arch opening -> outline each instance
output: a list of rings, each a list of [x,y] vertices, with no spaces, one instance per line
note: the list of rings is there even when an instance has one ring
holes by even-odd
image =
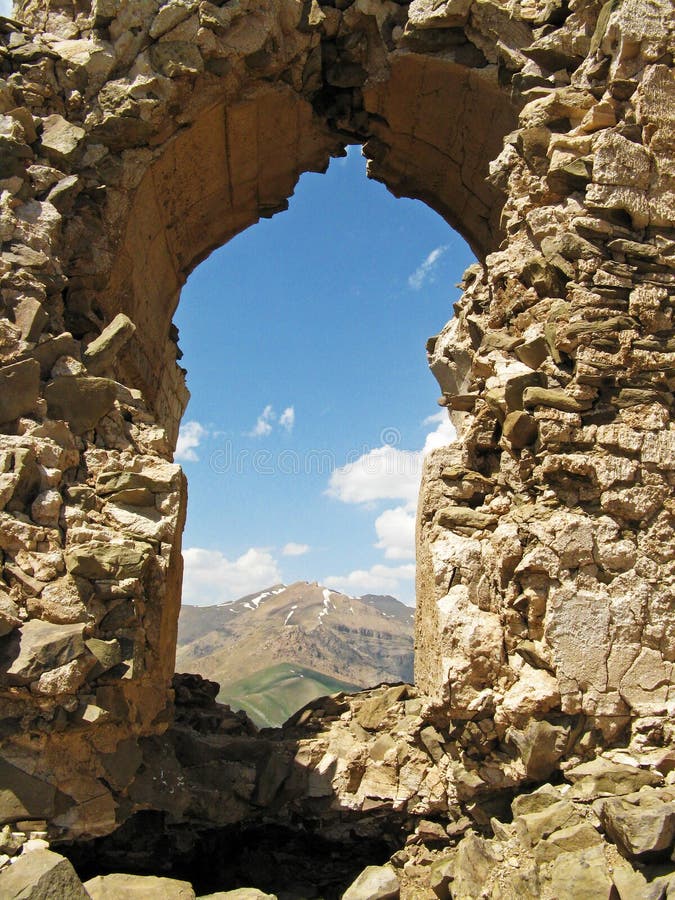
[[[360,143],[369,162],[368,175],[383,182],[394,195],[421,199],[465,237],[479,258],[495,247],[500,237],[498,192],[485,181],[487,163],[515,122],[515,110],[491,81],[453,64],[404,55],[394,62],[388,82],[359,93],[357,123],[319,116],[311,104],[283,85],[259,90],[251,99],[232,105],[213,104],[168,140],[159,157],[133,175],[135,180],[143,173],[124,214],[125,226],[106,288],[98,301],[103,309],[127,312],[143,337],[129,348],[124,364],[175,441],[179,416],[186,402],[182,379],[172,362],[175,354],[167,337],[182,285],[193,268],[210,253],[259,219],[284,210],[302,172],[324,172],[331,157],[344,154],[346,144]],[[437,112],[461,103],[464,108],[456,117],[445,115],[439,124]],[[491,129],[482,127],[486,118],[491,119]],[[337,115],[333,103],[327,111]]]
[[[467,245],[421,202],[394,199],[382,186],[366,179],[364,159],[355,147],[347,156],[332,162],[326,175],[303,175],[286,213],[255,225],[201,264],[189,278],[175,316],[191,396],[179,437],[176,459],[189,477],[187,525],[183,535],[184,576],[176,671],[197,672],[221,684],[220,698],[232,706],[254,693],[258,704],[297,695],[299,705],[330,690],[323,678],[366,688],[384,681],[413,681],[413,608],[414,600],[415,510],[425,451],[452,438],[453,430],[446,411],[438,409],[436,388],[424,360],[425,339],[452,313],[453,285],[473,258]],[[281,724],[295,709],[284,705],[284,711],[262,720],[255,709],[247,708],[257,724]],[[278,672],[268,686],[264,670],[283,665],[295,668]],[[230,683],[242,681],[243,698]],[[256,684],[266,684],[261,699]]]
[[[161,135],[160,149],[121,154],[120,190],[111,190],[106,214],[117,240],[108,261],[103,289],[95,292],[95,313],[105,322],[120,314],[127,315],[137,330],[114,362],[116,379],[137,388],[166,434],[165,453],[176,444],[180,420],[188,399],[172,323],[182,287],[196,264],[254,222],[284,210],[302,172],[324,172],[331,157],[343,155],[348,144],[363,144],[369,175],[381,181],[397,196],[420,198],[463,235],[480,258],[494,248],[501,237],[500,216],[502,190],[486,181],[488,161],[515,123],[516,109],[499,83],[495,67],[477,69],[458,64],[452,56],[439,58],[405,53],[397,56],[364,87],[329,87],[309,101],[284,83],[260,84],[244,100],[226,101],[210,85],[188,121],[177,120],[171,133]],[[181,586],[180,536],[185,508],[184,501],[172,527],[171,572],[164,583],[157,642],[164,677],[169,676],[174,655]],[[72,291],[70,308],[93,308],[86,277]],[[461,105],[455,118],[446,111]],[[483,128],[487,117],[493,127]]]

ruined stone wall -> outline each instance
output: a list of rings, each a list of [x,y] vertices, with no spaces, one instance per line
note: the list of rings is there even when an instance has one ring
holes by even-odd
[[[543,776],[567,757],[583,758],[610,741],[666,742],[673,700],[672,406],[673,124],[672,44],[666,3],[502,3],[495,0],[336,3],[113,0],[75,3],[26,1],[17,5],[17,22],[0,21],[0,289],[0,524],[1,728],[7,822],[39,818],[69,836],[104,834],[135,809],[161,802],[162,780],[135,746],[137,737],[159,735],[169,725],[186,485],[171,453],[187,397],[171,322],[182,283],[199,259],[259,218],[282,210],[301,172],[321,169],[349,143],[363,143],[371,174],[397,194],[424,199],[470,240],[482,263],[468,271],[457,315],[428,346],[430,363],[459,434],[458,444],[429,457],[420,500],[416,682],[430,701],[419,706],[473,759],[466,792]],[[331,788],[348,809],[366,763],[354,752]],[[309,754],[304,767],[324,764]]]
[[[631,734],[657,735],[673,713],[675,648],[673,538],[674,433],[672,424],[674,376],[673,293],[675,186],[672,158],[675,89],[670,68],[673,36],[658,4],[606,4],[592,31],[580,28],[581,6],[560,29],[534,42],[518,79],[528,100],[502,152],[490,165],[490,181],[509,192],[501,217],[508,241],[466,274],[457,316],[428,344],[429,361],[461,438],[455,447],[438,451],[428,460],[420,507],[420,568],[418,685],[432,693],[450,717],[494,720],[497,738],[530,748],[540,740],[564,756],[580,728],[589,747]],[[540,70],[556,71],[557,89],[541,83]]]

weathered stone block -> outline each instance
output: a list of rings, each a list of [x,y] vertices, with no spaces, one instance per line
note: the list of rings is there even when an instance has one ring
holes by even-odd
[[[523,402],[525,407],[545,406],[568,412],[579,412],[589,407],[588,404],[580,402],[568,394],[564,390],[554,389],[548,389],[534,386],[525,388],[523,395]]]
[[[497,516],[467,507],[459,506],[447,506],[438,511],[437,518],[437,522],[441,527],[450,528],[461,527],[479,529],[487,529],[497,524]]]
[[[2,669],[11,680],[26,683],[38,677],[43,673],[69,662],[84,653],[83,624],[54,624],[35,619],[24,623],[21,628],[5,638],[0,654]]]
[[[127,900],[195,900],[196,895],[191,885],[187,882],[169,878],[123,874],[113,874],[104,876],[96,876],[85,883],[86,895],[93,900],[119,900],[123,897]]]
[[[25,360],[0,368],[0,424],[12,421],[20,416],[33,412],[39,396],[40,368],[38,363],[33,360]]]
[[[94,341],[89,344],[84,353],[83,358],[84,363],[90,373],[94,375],[100,374],[110,367],[117,355],[132,337],[136,329],[131,319],[123,313],[119,313]]]
[[[57,164],[69,163],[73,160],[85,135],[84,129],[69,122],[60,115],[54,114],[49,116],[44,120],[41,138],[41,147],[44,153]]]
[[[139,542],[128,542],[124,544],[104,543],[91,541],[85,544],[71,546],[65,553],[65,564],[70,574],[92,580],[114,578],[136,578],[142,576],[151,553],[149,545]]]
[[[503,434],[505,439],[516,449],[521,449],[534,443],[537,438],[539,431],[537,423],[534,417],[523,411],[512,411],[506,417],[503,426]]]
[[[342,896],[342,900],[394,900],[399,896],[400,888],[398,879],[392,867],[388,866],[369,866],[359,875]]]
[[[77,435],[96,427],[102,417],[112,409],[117,395],[116,383],[108,379],[92,377],[61,376],[48,383],[45,389],[45,397],[50,418],[65,420]]]
[[[567,770],[564,775],[574,786],[570,795],[576,799],[589,800],[605,795],[617,795],[628,794],[638,790],[645,785],[653,786],[660,782],[661,778],[658,773],[633,766],[613,762],[598,756],[596,759]]]
[[[0,759],[0,819],[2,823],[49,816],[54,813],[57,796],[56,787],[48,782],[26,772],[13,765],[6,760]]]
[[[70,862],[64,857],[47,849],[41,849],[23,854],[14,864],[0,871],[0,895],[7,900],[67,900],[88,900],[90,895],[82,884]]]
[[[0,638],[8,634],[21,625],[21,620],[18,615],[18,608],[14,602],[4,591],[0,590]]]
[[[622,853],[629,858],[653,857],[658,855],[669,857],[675,838],[675,802],[670,791],[662,794],[654,789],[620,798],[614,798],[598,801],[597,808],[602,823],[609,836],[619,847]]]
[[[551,884],[554,896],[560,900],[577,900],[581,897],[595,898],[593,900],[610,900],[615,888],[608,871],[602,846],[562,853],[552,862],[551,873]]]

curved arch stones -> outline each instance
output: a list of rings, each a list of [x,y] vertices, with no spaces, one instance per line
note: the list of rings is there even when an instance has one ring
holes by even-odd
[[[537,0],[415,0],[410,6],[389,0],[230,0],[22,0],[13,21],[0,19],[0,288],[0,619],[3,822],[46,818],[54,832],[73,837],[105,834],[137,807],[170,802],[152,771],[170,722],[185,485],[171,454],[186,396],[171,320],[183,282],[198,260],[258,219],[283,209],[301,172],[321,169],[349,143],[363,143],[371,174],[398,195],[422,198],[468,238],[481,262],[467,271],[457,314],[427,345],[429,361],[459,435],[457,445],[435,451],[427,460],[419,504],[416,680],[434,720],[470,737],[477,783],[454,774],[448,783],[507,786],[546,774],[566,757],[582,758],[615,741],[671,741],[675,636],[673,621],[674,344],[672,277],[674,260],[672,139],[675,129],[669,3]],[[334,792],[353,810],[353,795],[335,781]],[[230,815],[242,818],[251,810],[239,796]],[[171,811],[189,815],[185,797]]]

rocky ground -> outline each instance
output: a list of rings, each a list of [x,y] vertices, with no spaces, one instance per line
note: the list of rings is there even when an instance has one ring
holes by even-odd
[[[212,701],[217,686],[191,675],[175,683],[184,705],[162,745],[146,749],[148,770],[154,770],[161,755],[164,782],[147,801],[164,815],[139,813],[114,835],[88,843],[47,845],[44,833],[1,832],[0,896],[19,899],[28,886],[68,878],[73,897],[85,896],[68,858],[85,879],[84,887],[93,898],[137,896],[192,897],[248,884],[284,900],[345,897],[354,900],[400,897],[404,900],[502,898],[545,900],[664,900],[675,892],[675,750],[650,746],[647,740],[607,751],[588,763],[570,758],[553,780],[517,777],[518,758],[492,760],[492,785],[468,738],[434,722],[424,702],[410,685],[385,686],[353,696],[340,694],[311,703],[280,729],[258,733],[249,721]],[[245,822],[235,822],[226,808],[239,795],[260,808]],[[511,765],[511,782],[496,786],[498,765],[504,774]],[[239,735],[238,762],[233,759],[232,735]],[[532,743],[543,767],[546,748]],[[221,828],[212,827],[220,814]]]

